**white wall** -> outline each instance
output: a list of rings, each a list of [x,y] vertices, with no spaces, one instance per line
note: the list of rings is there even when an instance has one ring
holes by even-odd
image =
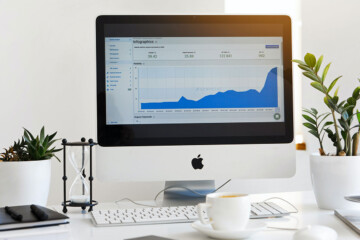
[[[359,54],[360,50],[360,20],[359,15],[360,1],[356,0],[349,0],[345,1],[337,0],[319,0],[315,1],[309,0],[302,0],[302,22],[303,36],[302,45],[303,52],[302,56],[308,52],[314,53],[317,56],[324,55],[323,65],[332,62],[326,82],[328,84],[339,75],[343,75],[343,79],[337,81],[340,88],[339,94],[340,98],[344,100],[350,96],[354,88],[360,85],[356,78],[360,78],[360,58]],[[303,106],[307,108],[313,107],[317,108],[322,112],[328,111],[323,102],[321,93],[314,89],[310,85],[310,80],[303,77],[302,83],[303,91]],[[316,152],[319,147],[317,140],[304,129],[308,152]],[[328,153],[337,151],[332,147],[330,142],[327,140],[325,149]]]
[[[185,0],[179,1],[169,0],[34,0],[0,0],[0,148],[7,147],[22,134],[22,126],[37,133],[44,124],[49,132],[58,131],[58,137],[77,140],[83,136],[88,138],[96,136],[96,92],[95,85],[96,81],[95,44],[95,17],[102,14],[170,14],[223,13],[224,5],[222,0]],[[95,198],[100,201],[117,199],[127,196],[136,199],[149,199],[164,186],[160,183],[103,184],[95,181]],[[62,195],[61,175],[62,165],[54,160],[52,169],[53,173],[49,203],[53,204],[60,203]]]

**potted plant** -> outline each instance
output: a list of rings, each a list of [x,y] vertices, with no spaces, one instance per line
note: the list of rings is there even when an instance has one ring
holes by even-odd
[[[20,140],[16,141],[0,155],[0,207],[8,205],[10,206],[32,204],[46,205],[50,186],[51,174],[51,159],[54,157],[58,159],[54,153],[61,150],[51,146],[59,139],[54,139],[56,135],[56,132],[50,135],[45,135],[45,129],[43,126],[39,135],[35,137],[26,129],[24,129],[24,133]]]
[[[307,53],[304,58],[304,61],[294,60],[303,71],[303,75],[311,80],[311,85],[324,96],[323,100],[329,111],[321,114],[314,108],[303,110],[303,117],[305,121],[303,125],[309,129],[309,133],[318,139],[319,143],[319,153],[310,154],[310,168],[313,187],[318,207],[324,209],[342,209],[354,207],[354,203],[347,202],[343,197],[360,193],[360,157],[358,154],[358,150],[360,130],[360,115],[359,111],[355,110],[357,102],[360,97],[360,86],[356,87],[351,96],[341,102],[338,95],[339,87],[335,87],[338,81],[342,76],[336,78],[330,82],[326,82],[326,77],[330,67],[330,63],[326,65],[320,75],[320,68],[323,60],[323,56],[317,59],[313,54]],[[335,148],[333,152],[324,148],[323,142],[325,135],[330,140]]]

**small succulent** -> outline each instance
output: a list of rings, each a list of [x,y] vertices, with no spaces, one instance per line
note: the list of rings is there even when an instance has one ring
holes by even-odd
[[[11,145],[8,149],[4,148],[5,152],[1,153],[0,156],[0,161],[17,161],[17,155],[14,151],[13,147]]]
[[[61,149],[56,149],[56,147],[49,148],[59,139],[54,139],[55,135],[56,137],[57,132],[54,133],[50,135],[45,135],[45,129],[43,126],[40,132],[40,137],[39,135],[35,137],[31,134],[31,132],[26,129],[24,129],[24,135],[23,137],[26,143],[26,148],[29,155],[29,158],[33,160],[44,160],[49,159],[53,157],[57,158],[59,162],[60,160],[54,153],[63,150],[60,148]]]
[[[13,143],[13,145],[8,148],[4,152],[0,154],[0,161],[18,161],[41,160],[45,160],[54,157],[60,161],[58,157],[54,153],[63,150],[61,149],[57,149],[54,147],[50,148],[58,139],[54,139],[57,133],[56,132],[50,135],[45,135],[45,129],[43,126],[41,130],[39,136],[34,137],[27,129],[24,129],[24,133],[21,139]]]
[[[25,138],[21,138],[21,140],[19,140],[13,144],[13,149],[16,154],[18,158],[18,160],[25,161],[30,160],[29,155],[26,149],[26,143],[24,139]]]

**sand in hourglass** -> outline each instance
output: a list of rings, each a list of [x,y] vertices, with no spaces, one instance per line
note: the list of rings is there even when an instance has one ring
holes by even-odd
[[[90,199],[88,195],[74,195],[70,197],[71,202],[76,203],[89,203],[90,201]]]

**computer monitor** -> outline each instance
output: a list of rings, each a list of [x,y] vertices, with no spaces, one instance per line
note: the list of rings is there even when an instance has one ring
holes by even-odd
[[[295,148],[293,142],[293,121],[291,43],[291,19],[287,16],[236,16],[232,15],[200,16],[188,15],[184,16],[99,16],[96,21],[97,59],[97,139],[100,146],[97,150],[97,174],[100,179],[114,181],[208,180],[230,178],[271,178],[292,177],[295,172]]]

